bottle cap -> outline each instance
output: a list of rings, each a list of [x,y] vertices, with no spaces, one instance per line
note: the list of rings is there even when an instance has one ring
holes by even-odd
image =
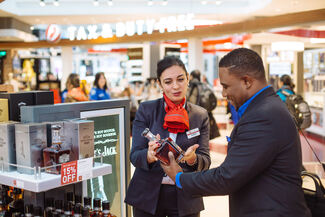
[[[99,198],[94,198],[93,201],[93,206],[96,207],[101,207],[101,199]]]
[[[90,207],[92,203],[91,202],[92,199],[89,197],[84,197],[84,206],[89,205]]]
[[[26,204],[25,207],[25,213],[30,213],[30,214],[34,213],[33,205],[31,204]]]
[[[36,206],[35,208],[34,206],[34,216],[43,216],[43,212],[41,207],[40,206]]]
[[[63,201],[61,200],[55,200],[55,209],[61,209],[62,211],[63,207]]]
[[[102,202],[102,209],[105,210],[110,210],[110,201],[106,200]]]

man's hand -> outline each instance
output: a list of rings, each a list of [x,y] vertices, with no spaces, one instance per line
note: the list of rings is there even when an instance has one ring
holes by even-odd
[[[161,166],[166,174],[175,182],[175,178],[177,173],[182,171],[182,169],[175,160],[174,156],[172,152],[169,152],[168,155],[170,162],[170,164],[168,165],[161,163]]]
[[[150,141],[148,144],[147,159],[147,161],[149,164],[154,162],[158,160],[158,158],[156,156],[156,152],[155,150],[159,147],[160,143],[159,145],[158,143],[154,141]],[[160,135],[158,134],[156,135],[157,139],[160,139]]]
[[[188,165],[192,165],[195,164],[196,160],[197,157],[195,152],[196,150],[199,146],[200,145],[197,144],[190,146],[186,151],[184,155],[183,159]]]

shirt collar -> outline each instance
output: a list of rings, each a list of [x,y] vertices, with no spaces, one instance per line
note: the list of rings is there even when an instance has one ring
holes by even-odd
[[[254,100],[253,99],[266,89],[270,87],[270,85],[269,85],[265,87],[260,90],[256,93],[243,104],[238,110],[239,120],[245,112],[250,103]]]

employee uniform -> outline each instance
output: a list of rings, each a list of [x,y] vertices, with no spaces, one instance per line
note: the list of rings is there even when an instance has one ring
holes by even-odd
[[[90,100],[106,100],[110,99],[110,96],[108,92],[106,91],[108,90],[97,88],[98,87],[93,87],[90,92]]]
[[[159,134],[162,139],[170,136],[169,132],[163,128],[164,118],[166,114],[164,98],[155,100],[141,103],[137,112],[133,123],[132,138],[132,147],[130,157],[132,163],[136,168],[133,176],[130,182],[127,192],[125,202],[133,206],[136,215],[143,217],[148,216],[167,216],[162,214],[170,207],[175,213],[168,216],[199,216],[199,212],[204,209],[202,197],[193,197],[176,188],[173,182],[168,182],[168,178],[164,177],[164,173],[159,161],[149,164],[147,163],[148,139],[140,135],[147,127],[154,135]],[[207,110],[188,102],[184,104],[189,118],[189,130],[182,133],[173,134],[177,144],[185,151],[191,146],[195,144],[200,144],[196,151],[197,159],[196,164],[190,166],[185,163],[179,163],[185,172],[201,171],[208,169],[211,163],[209,153],[209,122]],[[190,134],[198,129],[199,133]]]
[[[300,174],[300,169],[302,164],[301,153],[300,139],[293,120],[290,115],[285,105],[275,93],[271,87],[266,87],[260,91],[239,108],[238,112],[240,116],[240,120],[235,126],[228,140],[228,153],[226,158],[220,167],[211,169],[200,173],[189,173],[177,174],[176,179],[185,194],[189,194],[193,196],[225,195],[229,194],[229,205],[230,217],[283,217],[310,217],[310,212],[306,206],[302,189],[302,182]]]

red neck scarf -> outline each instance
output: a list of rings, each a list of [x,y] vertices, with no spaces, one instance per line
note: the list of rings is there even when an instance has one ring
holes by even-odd
[[[170,133],[175,133],[184,132],[189,129],[189,121],[188,114],[184,107],[185,101],[185,96],[181,103],[177,105],[172,102],[165,94],[163,94],[166,105],[165,108],[166,114],[164,120],[165,121],[163,125],[164,129],[166,129],[167,128]]]

